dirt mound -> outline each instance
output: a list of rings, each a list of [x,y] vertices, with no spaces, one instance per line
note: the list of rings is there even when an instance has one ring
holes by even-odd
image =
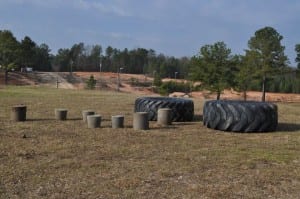
[[[35,81],[25,73],[11,72],[9,72],[8,75],[8,85],[35,85]],[[4,85],[5,83],[5,76],[4,72],[0,72],[0,85]]]
[[[130,74],[126,74],[120,73],[120,85],[119,89],[123,92],[133,93],[145,95],[159,95],[152,92],[152,87],[153,78],[144,75]],[[94,75],[95,79],[99,82],[104,82],[108,89],[117,90],[118,74],[116,73],[104,72],[98,73],[100,72],[76,72],[75,74],[80,77],[86,80],[91,76],[89,75]],[[300,102],[300,94],[271,93],[266,93],[266,101],[279,102]],[[215,99],[217,94],[212,94],[207,91],[200,92],[182,93],[179,92],[171,93],[170,96],[175,97],[188,97],[206,99]],[[221,99],[226,99],[243,100],[243,96],[242,93],[237,92],[233,90],[226,90],[221,94]],[[247,94],[247,100],[260,101],[261,99],[261,92],[249,91]],[[176,81],[173,79],[163,79],[163,81]],[[184,80],[178,80],[177,78],[176,82],[181,82]],[[139,85],[147,85],[145,86],[137,86]]]
[[[266,101],[273,102],[300,102],[300,94],[296,94],[278,93],[268,93],[267,91],[266,96]],[[188,97],[204,99],[216,99],[216,94],[213,94],[207,91],[202,91],[200,92],[196,91],[198,92],[193,92],[186,94],[187,93],[177,92],[172,93],[168,96],[175,97]],[[224,100],[243,100],[243,98],[242,93],[237,92],[229,90],[225,90],[221,95],[221,99]],[[248,91],[250,92],[247,92],[247,100],[256,101],[261,101],[261,92],[252,91]]]
[[[118,90],[122,92],[133,93],[140,95],[151,95],[158,96],[158,94],[153,93],[152,87],[153,79],[152,77],[148,77],[144,75],[118,73],[104,72],[73,72],[72,74],[68,72],[33,72],[31,73],[9,72],[9,85],[28,85],[43,86],[56,87],[58,82],[58,88],[73,89],[85,89],[85,83],[92,74],[97,81],[96,86],[96,90]],[[300,102],[300,94],[269,93],[266,93],[266,101],[279,102]],[[173,97],[188,97],[204,99],[216,99],[216,95],[206,91],[202,92],[198,92],[184,93],[176,92],[169,95]],[[232,90],[225,90],[221,95],[221,99],[226,99],[243,100],[242,94]],[[247,94],[247,100],[261,101],[261,92],[249,91]],[[4,85],[4,74],[3,71],[0,75],[0,85]],[[162,81],[176,81],[173,79],[165,79]],[[184,80],[177,80],[177,82],[181,82]]]
[[[28,73],[16,72],[9,72],[8,75],[8,85],[31,85],[42,86],[57,87],[57,83],[59,88],[73,89],[75,87],[72,82],[70,78],[67,78],[66,73],[43,72],[32,72]],[[0,73],[0,84],[3,85],[5,84],[4,75],[4,73]]]

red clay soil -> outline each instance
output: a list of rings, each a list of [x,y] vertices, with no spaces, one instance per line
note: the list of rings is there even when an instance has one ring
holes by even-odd
[[[73,84],[74,88],[81,89],[85,87],[84,83],[92,74],[99,84],[96,85],[97,89],[115,90],[117,89],[118,75],[117,73],[105,72],[74,72],[73,75],[77,77],[82,79],[82,83],[78,84]],[[121,85],[119,88],[121,92],[133,93],[141,95],[159,95],[152,92],[151,86],[147,87],[142,87],[132,86],[132,81],[137,81],[141,83],[147,83],[151,85],[153,78],[142,75],[120,73],[120,79]],[[266,93],[266,101],[275,102],[300,102],[300,94],[273,93]],[[30,79],[26,74],[14,73],[10,73],[9,85],[39,85],[39,83],[34,80]],[[217,95],[206,92],[194,92],[186,94],[184,93],[177,92],[170,94],[170,96],[177,97],[190,97],[204,99],[215,99]],[[221,95],[221,99],[226,99],[243,100],[242,94],[238,92],[231,90],[225,90]],[[247,94],[247,100],[261,101],[261,92],[249,91]],[[4,73],[0,73],[0,87],[4,87]],[[182,82],[183,80],[165,79],[162,81],[175,81]]]
[[[8,75],[8,85],[35,85],[35,83],[34,81],[27,77],[25,73],[15,73],[9,72]],[[1,87],[5,85],[5,76],[4,72],[0,72],[0,85]]]
[[[154,78],[143,76],[145,75],[127,74],[121,73],[120,76],[121,81],[121,85],[120,90],[123,92],[134,93],[148,95],[157,95],[152,92],[151,88],[139,87],[135,87],[130,85],[130,80],[135,79],[141,82],[145,82],[148,81],[152,82]],[[116,89],[116,83],[118,80],[118,73],[101,72],[101,74],[98,72],[91,73],[87,72],[76,72],[75,74],[83,78],[87,78],[91,75],[94,75],[95,78],[104,80],[111,88]],[[266,93],[266,101],[275,102],[300,102],[300,94],[273,93]],[[221,99],[226,99],[243,100],[242,93],[237,92],[232,90],[225,90],[221,95]],[[215,99],[217,95],[206,92],[193,92],[187,95],[194,98],[209,99]],[[261,101],[261,92],[249,91],[247,94],[247,100]],[[184,97],[188,96],[184,93],[177,92],[170,94],[170,96],[177,97]],[[167,78],[162,81],[173,81],[182,82],[182,80],[168,79]]]
[[[268,93],[267,91],[266,96],[266,101],[271,102],[300,102],[300,94],[296,94],[276,93]],[[226,100],[243,100],[243,98],[242,93],[237,92],[228,90],[225,90],[221,95],[221,99]],[[191,96],[196,98],[211,99],[216,99],[216,94],[209,94],[206,92],[192,92]],[[260,92],[254,91],[250,91],[248,92],[247,93],[247,100],[260,101],[261,101],[262,95],[262,93]]]

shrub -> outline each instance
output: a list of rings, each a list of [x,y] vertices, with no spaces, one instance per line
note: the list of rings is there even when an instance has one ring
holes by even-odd
[[[192,87],[191,84],[192,83],[189,83],[169,81],[170,82],[163,82],[159,88],[159,93],[162,95],[167,95],[168,93],[177,92],[182,92],[187,93],[191,92]]]
[[[162,79],[160,75],[161,74],[156,73],[154,77],[154,78],[153,82],[154,80],[153,84],[154,86],[158,86],[158,87],[162,85]]]
[[[152,83],[150,82],[140,82],[139,79],[131,77],[130,80],[130,85],[132,86],[143,87],[147,87],[151,86]]]
[[[96,84],[96,80],[95,80],[93,75],[89,76],[91,77],[86,81],[86,88],[89,89],[95,89]]]

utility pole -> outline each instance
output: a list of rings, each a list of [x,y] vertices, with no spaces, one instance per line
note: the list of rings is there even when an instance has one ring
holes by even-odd
[[[120,74],[123,69],[124,68],[119,68],[118,71],[118,76],[117,89],[118,93],[120,90],[120,85],[121,83]]]
[[[101,56],[100,54],[99,65],[99,88],[101,88],[101,75],[102,67]]]
[[[156,70],[153,71],[153,75],[152,88],[152,92],[154,92],[154,84],[155,80]]]
[[[60,83],[57,76],[56,85],[57,90],[59,86],[59,84]]]
[[[175,79],[176,81],[177,77],[178,72],[176,70],[175,75]]]
[[[70,74],[72,77],[73,67],[73,63],[74,63],[72,59],[70,61]]]

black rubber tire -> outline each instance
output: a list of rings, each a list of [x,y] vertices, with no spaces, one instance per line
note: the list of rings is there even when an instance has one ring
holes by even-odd
[[[277,105],[271,103],[265,102],[243,101],[231,101],[215,100],[205,102],[203,110],[203,124],[209,128],[225,131],[240,132],[266,132],[275,131],[277,127],[278,123],[278,114]]]
[[[171,117],[173,122],[181,122],[192,121],[194,117],[194,104],[192,100],[179,98],[163,97],[140,97],[142,98],[137,98],[135,102],[135,112],[148,112],[150,122],[151,121],[156,121],[157,119],[157,113],[159,108],[168,108],[172,109],[172,115]]]

